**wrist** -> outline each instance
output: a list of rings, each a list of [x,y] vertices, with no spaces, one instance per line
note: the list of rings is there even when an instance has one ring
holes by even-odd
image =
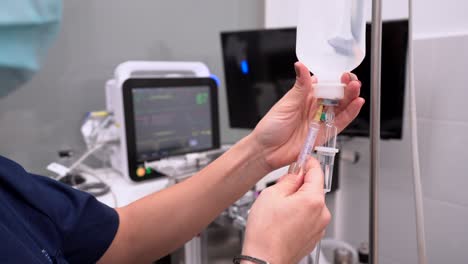
[[[251,133],[241,140],[241,144],[243,144],[248,151],[250,158],[249,160],[253,162],[258,169],[259,172],[261,172],[262,177],[273,171],[273,170],[268,163],[265,158],[265,154],[266,152],[263,146],[257,141],[255,136]]]
[[[270,264],[277,263],[281,263],[276,258],[270,254],[273,252],[271,252],[267,249],[264,250],[258,247],[250,245],[251,244],[245,243],[242,251],[242,255],[253,257],[264,261]],[[245,262],[240,262],[243,264],[243,263],[250,264],[257,264],[253,262],[245,260]]]
[[[258,262],[247,260],[241,260],[241,261],[237,263],[241,264],[259,264]],[[270,264],[270,263],[265,261],[266,263]],[[264,261],[263,259],[262,261]]]
[[[263,259],[259,259],[248,255],[238,255],[233,259],[233,263],[236,264],[271,264]]]

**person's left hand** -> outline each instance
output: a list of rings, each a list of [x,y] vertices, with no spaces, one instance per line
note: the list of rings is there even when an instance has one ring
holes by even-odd
[[[296,160],[305,141],[309,128],[309,124],[313,119],[318,107],[317,101],[313,93],[313,83],[317,82],[316,78],[311,76],[309,71],[303,63],[298,62],[294,65],[296,72],[296,82],[292,89],[277,103],[273,107],[263,119],[259,123],[252,133],[253,138],[260,147],[265,160],[265,164],[272,170],[289,164]],[[361,84],[357,77],[351,73],[345,73],[340,80],[346,85],[344,98],[335,109],[336,116],[335,123],[340,133],[358,114],[365,101],[359,97]]]

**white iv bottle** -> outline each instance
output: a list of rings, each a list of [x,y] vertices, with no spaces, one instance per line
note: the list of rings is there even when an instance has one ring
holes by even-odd
[[[296,50],[296,54],[298,58],[318,79],[318,84],[314,85],[315,91],[315,96],[318,98],[336,100],[342,99],[344,95],[344,87],[341,83],[340,79],[342,74],[353,70],[362,62],[365,56],[365,21],[364,16],[365,0],[300,0],[297,31]]]

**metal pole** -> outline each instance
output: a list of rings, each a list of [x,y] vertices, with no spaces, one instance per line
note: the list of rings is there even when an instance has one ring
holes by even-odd
[[[379,246],[378,232],[379,222],[379,216],[378,212],[379,206],[379,197],[378,193],[379,181],[380,155],[380,113],[381,81],[381,55],[382,33],[382,0],[373,0],[372,11],[372,35],[371,70],[371,127],[370,136],[371,140],[370,147],[371,158],[370,169],[370,198],[369,227],[369,243],[370,247],[369,264],[379,264],[379,256],[378,252]]]

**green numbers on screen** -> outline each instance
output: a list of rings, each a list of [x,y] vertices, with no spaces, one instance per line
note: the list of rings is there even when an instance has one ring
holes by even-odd
[[[208,98],[209,94],[206,92],[202,92],[204,93],[198,93],[196,96],[196,101],[197,105],[203,105],[207,103],[208,102]]]

